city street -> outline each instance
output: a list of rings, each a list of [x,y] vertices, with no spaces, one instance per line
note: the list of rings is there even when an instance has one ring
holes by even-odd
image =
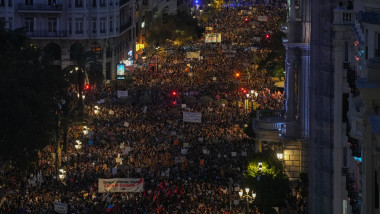
[[[175,51],[170,51],[168,47],[153,47],[162,53],[139,59],[133,70],[126,70],[124,80],[115,80],[117,85],[108,82],[99,90],[95,88],[85,89],[83,99],[85,120],[80,124],[70,124],[67,131],[67,148],[62,148],[58,154],[55,144],[48,146],[39,153],[33,169],[25,173],[15,169],[0,170],[0,213],[52,213],[56,212],[79,213],[247,213],[259,210],[238,194],[244,189],[244,173],[247,168],[248,158],[256,152],[255,141],[244,132],[252,118],[250,114],[259,109],[283,109],[285,95],[282,89],[276,87],[270,70],[266,70],[263,61],[272,56],[274,51],[268,48],[275,33],[281,30],[280,15],[286,9],[281,7],[255,5],[245,1],[245,5],[223,7],[212,16],[195,10],[195,17],[206,30],[201,40],[190,43]],[[79,92],[73,88],[73,94],[79,96]],[[268,63],[278,60],[274,56]],[[117,181],[112,178],[123,178]]]

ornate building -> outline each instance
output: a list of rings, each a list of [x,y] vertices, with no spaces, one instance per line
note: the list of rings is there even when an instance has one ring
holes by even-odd
[[[29,0],[10,0],[0,2],[0,19],[6,20],[7,25],[10,29],[25,28],[27,36],[31,38],[38,48],[54,56],[54,64],[59,65],[63,68],[69,65],[77,65],[76,61],[72,59],[72,52],[74,47],[82,47],[87,56],[92,55],[93,57],[87,58],[86,64],[94,60],[101,64],[106,79],[116,79],[116,64],[126,61],[132,61],[135,46],[136,30],[135,22],[136,2],[127,0]]]

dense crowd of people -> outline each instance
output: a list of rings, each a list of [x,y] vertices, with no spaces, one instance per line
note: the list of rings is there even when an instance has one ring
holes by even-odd
[[[195,42],[186,46],[186,51],[199,52],[199,58],[186,58],[186,52],[176,51],[167,54],[154,69],[138,69],[129,75],[135,80],[124,87],[135,100],[127,104],[117,95],[117,91],[107,87],[87,94],[85,112],[89,119],[85,124],[72,124],[67,131],[67,148],[62,150],[61,169],[61,177],[57,176],[55,145],[49,146],[39,152],[39,159],[27,173],[14,168],[0,169],[0,213],[54,213],[54,202],[58,201],[67,205],[68,213],[244,213],[247,205],[239,199],[238,190],[243,181],[243,173],[247,166],[246,157],[254,152],[254,142],[243,131],[248,121],[247,113],[251,110],[231,105],[237,100],[244,100],[252,89],[257,93],[250,95],[251,99],[259,104],[261,109],[283,109],[284,93],[275,88],[272,80],[266,76],[264,71],[257,71],[252,64],[255,47],[260,47],[259,41],[252,39],[263,30],[270,31],[272,27],[280,27],[275,24],[277,19],[276,12],[285,8],[257,9],[251,5],[232,8],[227,6],[203,25],[213,27],[213,32],[222,32],[222,44],[212,44]],[[98,193],[98,178],[144,178],[144,191],[132,193]],[[196,123],[183,121],[183,111],[201,113],[201,123]],[[207,104],[199,102],[199,97],[207,96],[215,100],[227,100],[224,105],[214,101]],[[147,94],[151,99],[151,105],[141,105],[138,98]],[[269,22],[250,21],[257,20],[258,15],[269,15]],[[194,96],[197,100],[190,104],[186,102],[186,96]],[[233,79],[236,72],[247,73],[245,77]],[[169,95],[172,89],[179,93],[174,98]],[[98,101],[107,98],[106,102],[95,104],[92,100]],[[243,17],[247,17],[249,21],[245,22]]]

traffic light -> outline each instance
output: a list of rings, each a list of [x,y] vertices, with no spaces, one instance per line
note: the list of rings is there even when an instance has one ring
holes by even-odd
[[[270,34],[266,34],[265,37],[267,39],[271,38],[270,37]]]
[[[244,21],[247,22],[248,22],[248,17],[245,17]]]
[[[240,73],[238,71],[236,74],[235,72],[235,77],[238,78],[240,77]]]
[[[245,88],[241,88],[242,93],[245,94],[247,93],[247,90]]]
[[[177,96],[177,92],[176,91],[172,91],[171,94],[174,98],[175,97]]]
[[[85,90],[90,90],[91,88],[89,84],[86,84],[85,86]]]

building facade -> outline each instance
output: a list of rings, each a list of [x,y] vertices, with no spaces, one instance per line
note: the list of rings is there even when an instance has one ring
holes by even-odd
[[[379,149],[380,129],[380,0],[335,0],[288,0],[288,27],[287,38],[284,43],[287,53],[285,65],[286,77],[285,81],[286,100],[285,111],[259,112],[253,127],[257,137],[257,146],[259,150],[265,141],[277,142],[283,145],[285,169],[290,179],[296,179],[299,172],[307,172],[309,179],[308,212],[313,214],[380,213],[379,183],[380,157]]]
[[[85,63],[90,63],[94,60],[101,64],[105,79],[111,80],[116,78],[116,64],[127,61],[132,62],[135,49],[136,28],[135,23],[136,2],[127,0],[22,0],[8,0],[6,1],[0,1],[0,19],[6,22],[6,27],[13,30],[19,28],[25,28],[26,34],[38,48],[46,52],[53,53],[54,57],[54,64],[59,65],[63,68],[70,65],[77,65],[76,61],[72,59],[72,55],[73,47],[82,47],[87,56],[93,55],[95,57],[88,57]]]
[[[380,42],[380,2],[375,0],[335,1],[311,1],[311,41],[309,93],[310,105],[310,136],[308,141],[310,190],[309,213],[379,213],[379,182],[378,173],[380,160],[378,155],[379,127],[380,116],[378,112],[380,77],[379,73],[380,67],[379,58]]]

